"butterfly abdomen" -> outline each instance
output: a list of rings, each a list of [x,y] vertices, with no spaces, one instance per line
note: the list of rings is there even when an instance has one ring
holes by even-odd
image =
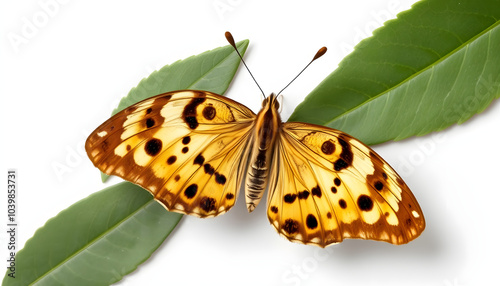
[[[277,107],[276,97],[272,95],[264,101],[262,109],[257,116],[255,124],[254,135],[255,140],[252,148],[247,174],[245,189],[247,207],[249,212],[253,211],[261,199],[268,183],[269,171],[272,162],[271,161],[275,147],[276,140],[281,121]]]

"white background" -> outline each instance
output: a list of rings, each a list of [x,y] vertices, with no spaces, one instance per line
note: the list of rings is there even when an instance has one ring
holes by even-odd
[[[356,43],[399,12],[410,8],[414,1],[398,0],[330,1],[246,1],[240,0],[154,1],[112,1],[40,0],[36,1],[3,1],[0,5],[0,79],[2,136],[0,140],[2,189],[6,189],[6,168],[17,168],[19,172],[18,241],[20,247],[50,218],[77,201],[103,188],[99,174],[84,154],[83,143],[89,133],[107,118],[119,99],[148,74],[164,65],[226,44],[223,34],[228,29],[238,40],[250,38],[250,46],[245,58],[265,92],[279,91],[307,63],[320,46],[326,45],[330,51],[285,91],[283,115],[285,120],[298,103],[326,76],[331,72]],[[498,283],[497,263],[500,252],[498,237],[500,155],[498,151],[500,115],[500,103],[496,100],[486,111],[462,125],[429,135],[375,146],[376,150],[401,174],[418,199],[426,217],[427,228],[419,238],[406,245],[396,246],[381,242],[352,240],[324,249],[291,243],[277,235],[266,219],[264,202],[251,214],[247,213],[242,196],[230,212],[218,218],[202,219],[185,216],[174,232],[146,263],[120,281],[118,285],[144,285],[148,284],[189,285],[474,285]],[[258,111],[261,97],[246,71],[240,69],[226,95]],[[7,259],[6,232],[1,232],[0,260]],[[63,173],[53,170],[56,165],[67,167]],[[16,44],[11,41],[15,34],[24,39]],[[6,214],[4,201],[0,213]],[[26,28],[29,21],[36,29]],[[108,185],[120,181],[116,177]],[[0,214],[0,222],[7,218]]]

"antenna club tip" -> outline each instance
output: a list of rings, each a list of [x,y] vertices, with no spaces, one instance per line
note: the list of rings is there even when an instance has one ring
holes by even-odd
[[[230,44],[231,45],[234,47],[236,46],[235,43],[234,39],[232,35],[229,31],[226,31],[225,34],[225,36],[227,40]]]
[[[320,48],[316,54],[313,59],[313,61],[324,55],[327,51],[327,48],[325,47],[321,47],[323,48]]]

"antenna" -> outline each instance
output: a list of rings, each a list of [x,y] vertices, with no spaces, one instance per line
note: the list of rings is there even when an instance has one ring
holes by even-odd
[[[247,70],[256,84],[260,90],[264,98],[266,98],[265,94],[251,72],[243,59],[236,46],[235,43],[234,39],[231,33],[227,31],[225,34],[225,36],[230,45],[234,48],[241,60]]]
[[[299,77],[302,72],[309,67],[309,65],[317,59],[324,55],[326,53],[327,49],[326,47],[323,47],[319,49],[313,58],[291,81],[279,92],[276,96],[280,95],[293,81]]]

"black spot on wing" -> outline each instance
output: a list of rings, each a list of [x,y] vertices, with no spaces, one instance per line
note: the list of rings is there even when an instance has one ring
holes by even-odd
[[[198,188],[199,187],[195,184],[192,184],[185,189],[184,194],[187,198],[191,199],[192,198],[196,195]]]
[[[344,199],[340,199],[339,202],[339,206],[343,209],[345,209],[347,206],[346,201]]]
[[[365,195],[360,195],[358,198],[357,203],[360,210],[364,211],[368,211],[372,210],[373,206],[373,202],[372,200],[369,196]]]
[[[155,156],[161,151],[162,147],[162,141],[158,139],[154,138],[152,139],[151,139],[145,144],[144,149],[145,147],[145,152],[150,156]]]
[[[149,128],[153,127],[155,124],[155,120],[153,118],[150,118],[146,119],[146,127]]]
[[[211,197],[205,196],[200,201],[200,208],[206,212],[208,213],[212,211],[216,210],[216,201],[215,199]]]
[[[297,195],[295,194],[286,194],[284,197],[285,204],[286,203],[290,204],[293,203],[296,199]]]
[[[182,117],[190,129],[195,129],[197,128],[199,124],[197,119],[196,118],[197,114],[196,111],[197,107],[201,104],[206,101],[205,94],[203,93],[197,93],[197,97],[193,98],[185,107],[183,111]]]
[[[213,175],[215,172],[215,170],[210,164],[206,163],[208,164],[204,164],[204,170],[206,174]]]
[[[217,172],[215,172],[215,181],[219,184],[223,185],[225,184],[227,179],[226,178],[225,176]]]
[[[299,225],[297,221],[292,219],[286,219],[284,222],[283,229],[286,233],[291,234],[293,234],[297,232],[299,227]]]
[[[353,154],[351,149],[351,145],[341,138],[338,139],[340,145],[342,146],[342,151],[340,155],[340,158],[344,160],[348,165],[351,165],[353,161]]]
[[[334,166],[334,170],[337,171],[341,171],[341,170],[346,168],[350,165],[342,159],[337,159],[339,160],[335,161]]]
[[[335,178],[334,180],[334,184],[337,186],[340,186],[341,182],[339,178]]]
[[[201,166],[204,163],[205,159],[200,153],[194,160],[193,164],[197,164]]]
[[[306,218],[306,226],[310,229],[314,229],[318,226],[318,222],[315,216],[311,214],[309,214]]]
[[[342,150],[340,154],[340,158],[334,162],[334,170],[336,171],[340,171],[352,165],[353,159],[353,155],[350,144],[343,139],[339,137],[338,141],[342,148]]]
[[[196,117],[192,116],[186,116],[188,117],[184,117],[184,120],[187,124],[190,129],[196,129],[198,126],[199,125],[197,120]]]
[[[174,162],[175,164],[175,162],[177,158],[174,154],[173,156],[171,156],[167,159],[167,163],[168,165],[172,165]]]
[[[314,187],[311,191],[312,195],[315,196],[319,198],[321,198],[322,194],[321,190],[319,186]]]
[[[208,105],[203,109],[202,113],[205,119],[209,120],[213,120],[215,118],[216,114],[216,110],[212,105]]]
[[[298,198],[301,199],[307,199],[310,193],[308,192],[310,191],[305,190],[303,191],[298,193]]]
[[[321,147],[321,151],[326,155],[330,155],[330,154],[334,153],[335,149],[335,145],[330,141],[328,140],[323,143]]]

